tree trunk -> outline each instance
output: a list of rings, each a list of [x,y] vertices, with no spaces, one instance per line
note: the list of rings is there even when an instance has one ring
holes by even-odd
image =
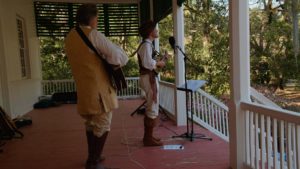
[[[298,20],[299,22],[298,17],[298,0],[292,0],[292,14],[293,30],[293,42],[294,54],[295,60],[297,71],[298,73],[298,63],[299,47],[299,33]]]

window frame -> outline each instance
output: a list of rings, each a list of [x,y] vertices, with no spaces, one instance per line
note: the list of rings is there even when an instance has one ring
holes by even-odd
[[[21,74],[21,78],[24,79],[30,79],[31,77],[30,59],[29,54],[28,40],[26,26],[26,22],[24,18],[19,15],[17,15],[16,18],[16,24],[17,32],[19,57],[20,61]],[[19,26],[20,22],[22,24]],[[23,35],[20,35],[21,34]]]

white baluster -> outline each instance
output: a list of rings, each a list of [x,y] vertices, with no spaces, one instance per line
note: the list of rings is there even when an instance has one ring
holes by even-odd
[[[255,113],[255,168],[259,169],[257,168],[259,168],[259,163],[260,159],[259,157],[260,153],[259,148],[259,126],[258,119],[258,115],[259,114]]]
[[[297,154],[297,161],[296,159],[297,163],[297,167],[295,168],[300,169],[300,125],[296,125],[296,145],[297,149],[295,154]]]
[[[196,103],[195,96],[195,92],[192,92],[191,95],[191,100],[193,103],[193,111],[191,108],[191,112],[192,110],[195,117],[196,115],[198,118],[196,111]],[[193,100],[192,101],[192,99],[193,99]]]
[[[250,125],[249,123],[250,127],[249,125],[250,131],[250,155],[251,167],[254,168],[255,166],[255,139],[256,137],[255,132],[256,126],[254,124],[254,114],[251,110],[250,115]]]
[[[201,110],[202,118],[203,122],[205,122],[205,116],[206,118],[204,111],[204,106],[203,108],[204,104],[203,97],[200,93],[200,99],[201,105],[200,103],[201,108],[200,106]]]
[[[200,102],[199,101],[199,94],[200,93],[196,92],[194,94],[196,98],[195,99],[195,103],[196,103],[194,107],[195,107],[195,112],[198,118],[201,119],[201,117],[199,109]]]
[[[296,146],[296,125],[294,124],[292,124],[292,144],[293,150],[292,148],[293,153],[292,151],[293,161],[293,168],[296,169],[297,161],[296,163],[297,158],[296,155],[297,157]]]
[[[277,123],[277,119],[273,119],[273,157],[274,155],[273,159],[274,169],[278,169],[279,168],[278,163],[278,154],[277,156],[278,152],[278,137],[277,133],[278,133]]]
[[[250,145],[251,147],[250,140],[250,126],[249,121],[250,123],[250,116],[249,118],[250,114],[249,111],[246,111],[245,118],[245,124],[246,134],[245,132],[246,136],[246,141],[245,139],[246,143],[246,161],[247,165],[250,165]]]
[[[285,167],[285,148],[284,141],[285,143],[284,132],[285,134],[284,130],[285,130],[284,122],[282,119],[280,122],[280,159],[281,169],[284,169]]]
[[[221,112],[222,122],[222,132],[225,136],[226,134],[226,128],[225,117],[226,111],[225,110],[221,108]]]
[[[293,124],[289,123],[287,125],[287,158],[288,168],[291,169],[293,168],[293,164],[292,149],[292,125]]]
[[[226,117],[226,122],[225,120],[226,124],[226,128],[227,132],[226,131],[226,136],[229,136],[229,129],[228,120],[229,122],[228,117],[228,113],[225,113]]]
[[[266,160],[265,155],[266,148],[265,143],[265,124],[264,115],[261,115],[261,123],[260,134],[261,138],[260,136],[261,140],[261,168],[264,169],[265,169],[265,158]]]
[[[208,125],[209,123],[209,119],[208,115],[209,117],[208,112],[207,105],[207,101],[206,97],[202,98],[204,99],[204,105],[203,105],[205,116],[206,121],[205,121]]]
[[[216,121],[215,118],[215,114],[214,105],[210,100],[210,106],[212,121],[212,127],[216,129],[215,122]]]
[[[217,110],[218,114],[218,118],[219,122],[218,120],[219,126],[218,124],[219,128],[219,132],[222,132],[223,128],[222,130],[222,126],[221,113],[221,109],[218,105]]]
[[[267,168],[270,169],[271,169],[271,167],[272,165],[271,166],[272,160],[271,162],[272,152],[272,147],[271,132],[271,120],[269,116],[268,116],[266,120],[267,120]]]
[[[209,117],[209,123],[212,127],[212,121],[213,121],[212,117],[211,108],[211,104],[210,100],[207,100],[207,105]]]

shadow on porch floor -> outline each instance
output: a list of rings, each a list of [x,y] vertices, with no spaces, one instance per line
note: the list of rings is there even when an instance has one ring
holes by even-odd
[[[177,133],[184,133],[186,127],[176,127],[172,121],[168,120],[161,120],[160,126],[156,129],[156,135],[162,137],[164,144],[183,144],[185,149],[179,151],[163,150],[159,147],[148,147],[146,148],[142,146],[143,123],[143,116],[139,115],[132,117],[129,115],[143,101],[139,100],[124,100],[120,102],[120,108],[115,111],[112,124],[112,131],[110,132],[104,152],[106,157],[105,166],[117,169],[228,169],[229,163],[229,144],[224,141],[205,129],[196,126],[196,133],[202,133],[213,138],[213,141],[199,140],[192,142],[180,139],[172,139],[173,131]],[[29,113],[33,120],[33,125],[22,129],[22,131],[25,135],[24,139],[9,141],[4,147],[4,152],[0,154],[0,169],[83,169],[86,156],[86,140],[84,130],[83,122],[77,113],[75,105],[63,105],[59,107],[42,110],[35,110]]]

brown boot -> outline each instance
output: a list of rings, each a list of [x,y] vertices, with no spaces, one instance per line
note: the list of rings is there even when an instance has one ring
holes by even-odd
[[[87,131],[86,136],[87,134],[88,146],[88,159],[87,159],[85,168],[88,169],[105,169],[105,167],[100,164],[101,158],[102,158],[101,156],[103,149],[108,133],[108,132],[105,133],[100,137],[95,136],[92,131]]]
[[[159,122],[158,118],[155,118],[154,121],[154,127],[158,126]],[[161,138],[156,137],[152,135],[153,139],[157,141],[158,142],[162,141],[161,140]]]
[[[147,118],[149,117],[145,116],[144,121],[144,136],[143,140],[144,146],[162,146],[163,144],[162,142],[153,138],[153,129],[155,125],[155,119]]]

